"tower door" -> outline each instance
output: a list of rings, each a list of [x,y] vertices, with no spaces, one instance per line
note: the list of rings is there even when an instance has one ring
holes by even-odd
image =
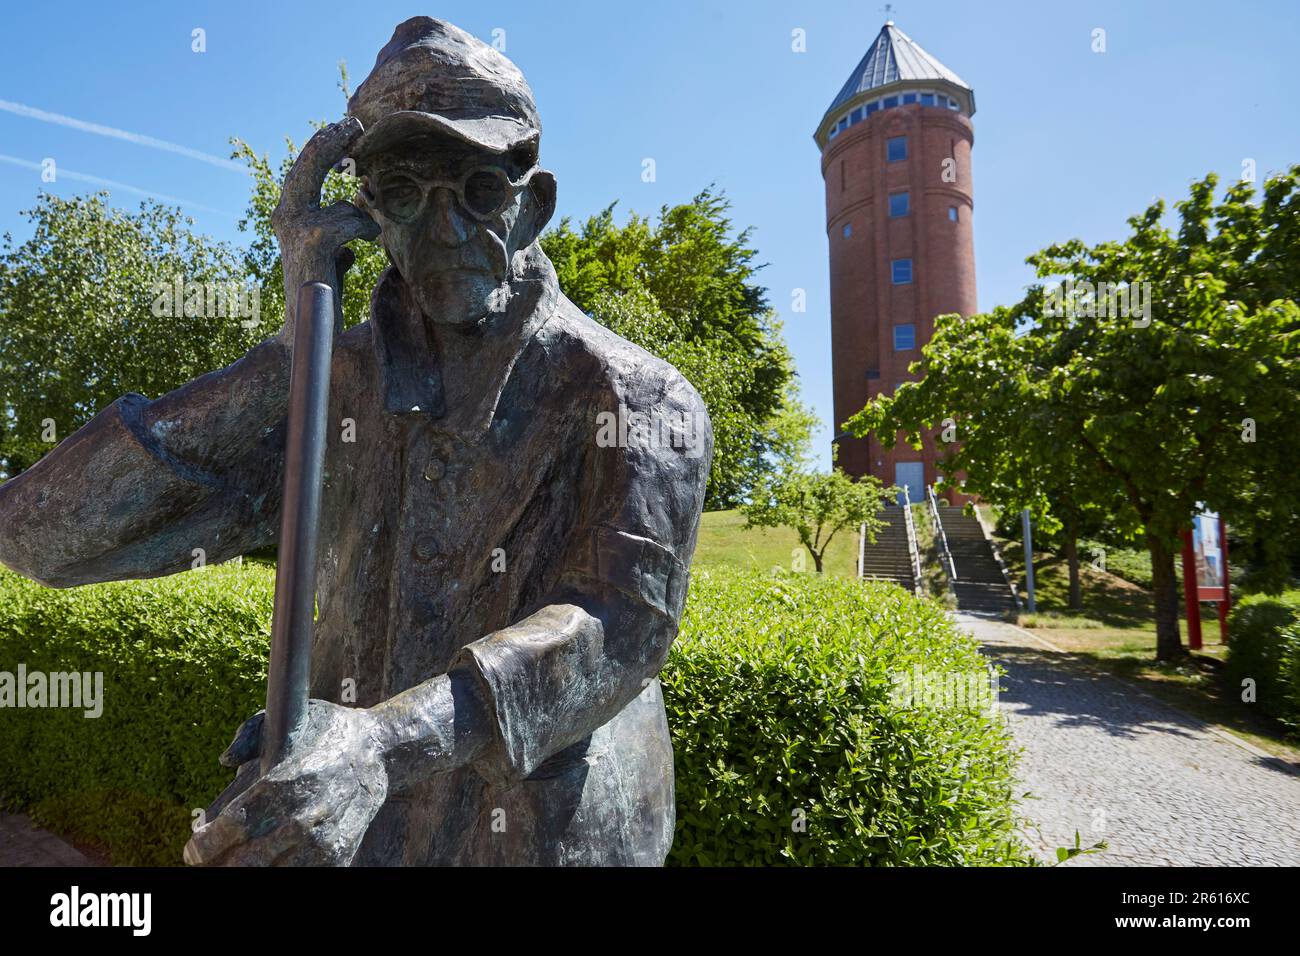
[[[912,503],[921,503],[925,501],[925,485],[924,462],[896,462],[895,467],[895,483],[900,489],[898,500],[900,504],[904,501],[901,489],[905,487]]]

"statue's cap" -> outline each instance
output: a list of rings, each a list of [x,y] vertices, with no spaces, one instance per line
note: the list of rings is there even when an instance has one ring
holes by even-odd
[[[377,58],[374,68],[349,101],[348,113],[361,121],[366,131],[352,152],[359,162],[393,144],[424,132],[441,132],[498,154],[529,144],[535,153],[541,130],[533,95],[519,69],[497,50],[451,24],[428,17],[415,17],[400,24]]]

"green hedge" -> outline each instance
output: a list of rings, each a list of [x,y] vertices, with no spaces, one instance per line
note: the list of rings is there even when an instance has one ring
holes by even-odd
[[[774,579],[755,572],[694,572],[686,617],[662,679],[676,754],[678,822],[670,863],[680,865],[965,865],[1026,862],[1012,810],[1013,754],[1003,720],[968,710],[902,706],[891,693],[893,678],[921,666],[928,674],[987,674],[975,641],[957,630],[937,604],[917,599],[895,586],[797,574]]]
[[[1011,751],[1001,722],[974,712],[904,707],[890,698],[890,679],[921,664],[930,672],[977,671],[984,666],[973,641],[957,633],[940,609],[889,585],[867,585],[803,575],[775,579],[758,573],[716,570],[695,573],[682,632],[662,676],[677,760],[678,826],[671,864],[952,864],[1021,862],[1011,806]],[[69,710],[0,710],[0,798],[52,829],[107,849],[118,864],[177,864],[194,809],[205,806],[232,776],[215,762],[241,721],[263,703],[273,572],[263,566],[219,567],[164,579],[54,591],[0,571],[0,669],[103,671],[105,710],[97,720]]]
[[[65,590],[47,589],[0,569],[0,670],[14,673],[21,662],[29,671],[103,672],[103,715],[90,720],[74,709],[0,709],[0,801],[26,810],[38,822],[75,839],[107,849],[118,864],[175,865],[189,833],[192,809],[205,807],[234,775],[215,762],[242,721],[263,706],[274,573],[266,567],[226,565],[157,580],[108,584]]]
[[[1229,621],[1228,668],[1234,685],[1239,686],[1247,679],[1255,681],[1256,701],[1263,712],[1285,723],[1294,735],[1300,735],[1300,590],[1292,590],[1277,596],[1255,595],[1244,598],[1232,610]]]

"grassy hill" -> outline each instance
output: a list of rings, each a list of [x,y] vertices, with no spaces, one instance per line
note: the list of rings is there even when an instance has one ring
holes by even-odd
[[[766,529],[762,528],[744,529],[745,519],[737,510],[726,510],[703,513],[693,568],[735,567],[768,571],[775,566],[791,571],[795,553],[802,552],[806,568],[812,569],[812,558],[800,542],[796,530],[789,528]],[[858,548],[857,533],[854,529],[840,531],[833,537],[825,558],[825,571],[828,576],[855,577]]]

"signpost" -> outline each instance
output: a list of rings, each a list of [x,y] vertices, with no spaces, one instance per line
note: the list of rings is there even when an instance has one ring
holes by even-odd
[[[1036,611],[1031,519],[1029,509],[1024,509],[1021,516],[1022,520],[1025,562],[1027,601],[1027,612],[1032,614]]]
[[[1195,516],[1192,529],[1182,532],[1182,560],[1189,649],[1198,650],[1203,646],[1199,606],[1201,602],[1217,602],[1221,644],[1228,641],[1227,617],[1232,605],[1228,575],[1226,529],[1222,516],[1212,512],[1201,512]]]

